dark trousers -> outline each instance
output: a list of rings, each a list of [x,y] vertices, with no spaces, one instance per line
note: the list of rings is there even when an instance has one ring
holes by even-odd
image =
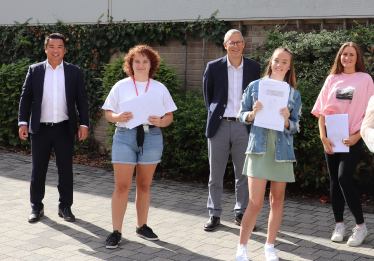
[[[70,134],[68,120],[58,125],[52,126],[48,126],[41,124],[38,133],[30,135],[31,142],[32,164],[32,168],[30,190],[30,200],[32,209],[40,210],[44,207],[42,201],[45,194],[45,186],[46,176],[52,148],[54,149],[56,160],[56,164],[58,171],[58,182],[57,186],[59,193],[59,208],[62,209],[67,207],[68,209],[73,203],[73,181],[72,160],[74,144],[74,135]]]
[[[363,142],[361,138],[355,145],[350,147],[349,153],[335,153],[334,155],[330,155],[325,152],[325,155],[329,172],[330,180],[330,194],[333,211],[336,222],[343,222],[343,215],[345,203],[346,202],[356,220],[356,224],[360,224],[364,223],[362,208],[359,195],[354,186],[354,180],[353,176],[355,172],[361,154]]]

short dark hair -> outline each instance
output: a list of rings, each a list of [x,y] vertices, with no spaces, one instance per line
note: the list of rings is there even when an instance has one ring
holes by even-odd
[[[64,35],[60,33],[53,33],[51,34],[45,38],[44,46],[47,47],[48,43],[50,39],[61,39],[63,42],[65,48],[66,46],[66,39]]]

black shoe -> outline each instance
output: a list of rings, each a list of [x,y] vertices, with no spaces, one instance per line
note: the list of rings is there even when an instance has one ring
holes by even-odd
[[[243,218],[243,214],[239,214],[235,216],[235,224],[239,226],[241,226],[242,218]],[[256,227],[255,225],[253,231],[256,231]]]
[[[107,237],[106,242],[106,248],[108,249],[112,249],[117,248],[119,243],[121,243],[122,239],[121,236],[123,235],[117,231],[119,230],[115,230],[114,232]]]
[[[65,208],[63,209],[64,210],[60,209],[58,211],[59,218],[60,217],[64,218],[65,221],[71,222],[75,222],[75,217],[71,211],[71,209],[69,208]]]
[[[145,224],[142,227],[138,228],[136,228],[136,232],[137,236],[144,238],[148,240],[158,240],[158,236],[154,233],[153,233],[152,229]]]
[[[32,211],[28,218],[28,222],[35,222],[40,220],[40,217],[44,216],[44,209],[40,210],[32,210]]]
[[[207,222],[205,223],[204,228],[205,231],[212,231],[216,229],[216,228],[220,223],[220,217],[211,216]]]
[[[241,225],[243,214],[239,214],[235,215],[235,225],[241,226]]]

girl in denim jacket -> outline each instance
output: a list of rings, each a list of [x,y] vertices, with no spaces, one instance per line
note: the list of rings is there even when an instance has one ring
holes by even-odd
[[[250,83],[244,93],[241,103],[241,108],[239,114],[239,118],[242,123],[249,124],[253,124],[255,118],[258,111],[262,109],[263,105],[258,100],[258,94],[259,82],[264,79],[269,79],[281,81],[286,81],[290,86],[289,98],[287,107],[280,110],[279,112],[284,118],[284,128],[283,132],[255,126],[252,125],[246,154],[247,154],[243,171],[243,175],[248,175],[249,195],[249,204],[243,216],[240,233],[240,239],[236,256],[236,261],[244,261],[249,260],[246,249],[246,246],[253,230],[258,215],[262,208],[267,181],[271,181],[270,193],[269,198],[271,209],[269,216],[267,241],[264,247],[266,260],[279,260],[274,248],[274,243],[282,220],[285,191],[287,182],[294,182],[293,162],[296,162],[293,147],[293,134],[299,131],[299,122],[301,115],[301,97],[299,92],[295,89],[296,85],[292,52],[286,48],[280,47],[275,50],[271,58],[264,78]]]

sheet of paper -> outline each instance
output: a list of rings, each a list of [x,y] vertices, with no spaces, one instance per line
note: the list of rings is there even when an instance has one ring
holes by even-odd
[[[326,115],[325,118],[326,129],[327,133],[327,137],[334,143],[335,147],[332,147],[333,152],[349,152],[349,146],[344,145],[342,141],[344,139],[349,139],[349,135],[348,114],[336,114],[332,115]]]
[[[289,94],[289,87],[288,83],[271,80],[260,80],[259,85],[258,100],[262,103],[263,107],[260,111],[258,111],[255,117],[254,124],[256,126],[275,130],[280,131],[284,131],[284,117],[280,113],[280,109],[287,107],[288,100]]]
[[[156,116],[161,117],[165,115],[165,111],[162,100],[158,94],[153,91],[148,91],[147,93],[143,94],[132,99],[119,104],[122,112],[132,112],[133,116],[133,119],[126,123],[127,128],[131,129],[141,124],[150,124],[148,121],[149,116]]]

